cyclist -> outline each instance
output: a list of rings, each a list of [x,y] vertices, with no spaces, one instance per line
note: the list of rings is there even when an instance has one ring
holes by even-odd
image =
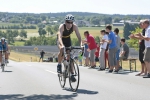
[[[74,16],[70,14],[69,14],[67,15],[66,15],[65,19],[65,23],[60,25],[59,28],[59,30],[57,36],[57,44],[59,48],[60,51],[58,55],[58,60],[57,71],[58,73],[62,73],[61,66],[61,62],[63,58],[63,55],[62,57],[64,50],[63,48],[66,47],[70,47],[71,45],[71,40],[70,36],[73,31],[75,31],[77,37],[81,47],[82,45],[81,38],[78,28],[78,26],[72,22],[74,22]],[[76,80],[73,74],[74,74],[73,72],[71,78],[72,82],[75,82]],[[65,51],[68,53],[71,51],[67,50]]]
[[[9,49],[7,41],[6,42],[5,38],[1,38],[0,45],[0,50],[1,52],[3,50],[5,54],[5,59],[7,63],[8,61]],[[0,62],[2,62],[2,53],[0,52]],[[2,65],[1,64],[1,66],[2,66]]]

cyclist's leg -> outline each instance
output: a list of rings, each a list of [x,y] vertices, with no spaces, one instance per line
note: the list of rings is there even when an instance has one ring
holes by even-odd
[[[57,71],[58,73],[62,73],[61,67],[61,63],[63,58],[63,48],[60,47],[62,46],[58,43],[57,42],[58,49],[59,47],[58,60]]]
[[[58,62],[60,65],[63,58],[63,47],[62,49],[60,44],[58,45],[59,49],[58,58]]]
[[[8,59],[8,54],[6,50],[5,55],[5,63],[7,63]]]
[[[8,54],[6,50],[5,55],[5,59],[8,60]]]
[[[74,72],[75,68],[74,70],[74,62],[71,62],[71,69],[70,70],[72,83],[73,82],[77,81],[76,80],[76,78],[74,76],[75,73]],[[65,51],[68,53],[66,54],[70,54],[71,51],[69,50]],[[68,55],[67,58],[71,58],[70,57],[70,55]],[[71,59],[67,59],[69,60]]]

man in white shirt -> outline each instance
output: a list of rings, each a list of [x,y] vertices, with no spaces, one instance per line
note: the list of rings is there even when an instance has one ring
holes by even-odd
[[[101,46],[100,47],[100,51],[99,56],[100,66],[99,71],[105,70],[105,51],[107,46],[107,42],[103,42],[105,41],[108,41],[108,34],[107,36],[105,30],[101,30],[101,33],[103,37],[102,38],[102,42],[100,42]]]
[[[138,34],[141,38],[145,40],[145,46],[144,57],[143,61],[144,60],[146,68],[147,68],[148,72],[147,76],[142,77],[145,78],[150,78],[150,24],[149,20],[145,20],[143,23],[143,27],[145,28],[145,36],[144,36],[140,34]]]

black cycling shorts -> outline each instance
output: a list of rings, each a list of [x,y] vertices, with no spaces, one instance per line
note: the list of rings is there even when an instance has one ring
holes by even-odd
[[[62,38],[62,41],[65,47],[70,47],[71,45],[71,38],[70,37],[68,38]]]
[[[62,41],[65,47],[71,47],[71,38],[69,37],[67,38],[62,38]],[[57,39],[57,46],[61,44],[59,43]],[[65,50],[68,51],[68,49]],[[70,51],[71,53],[71,50]]]

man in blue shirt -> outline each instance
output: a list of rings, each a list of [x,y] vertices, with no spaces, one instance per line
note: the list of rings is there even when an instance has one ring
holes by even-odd
[[[108,25],[107,27],[106,25],[106,32],[109,32],[108,38],[110,39],[108,41],[104,40],[107,42],[108,42],[109,45],[108,50],[108,55],[109,63],[110,67],[109,72],[113,72],[113,70],[114,66],[116,70],[114,71],[117,72],[118,72],[118,68],[116,68],[117,66],[116,54],[117,50],[116,38],[114,33],[112,31],[112,26]]]

